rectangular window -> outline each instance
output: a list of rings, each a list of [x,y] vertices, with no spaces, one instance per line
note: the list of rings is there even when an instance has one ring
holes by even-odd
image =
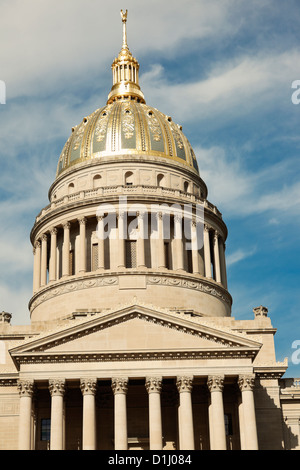
[[[164,244],[165,258],[165,267],[168,269],[170,269],[170,259],[169,246],[169,242],[165,242]]]
[[[50,418],[49,418],[45,419],[41,419],[41,441],[50,441],[51,420]]]
[[[96,271],[98,268],[98,244],[93,244],[92,247],[92,271]]]
[[[136,255],[136,241],[134,240],[127,240],[125,241],[126,259],[126,268],[134,268],[137,266]]]
[[[225,427],[226,435],[228,436],[232,436],[233,434],[232,416],[231,414],[225,414],[224,417],[225,423]]]
[[[74,250],[71,250],[69,253],[69,275],[74,275],[75,273],[75,263]]]

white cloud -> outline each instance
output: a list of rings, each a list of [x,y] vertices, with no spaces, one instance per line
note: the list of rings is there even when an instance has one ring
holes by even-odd
[[[239,262],[240,261],[251,256],[256,253],[256,248],[252,248],[254,249],[248,250],[239,249],[234,252],[227,255],[226,259],[226,263],[227,267],[228,267]]]

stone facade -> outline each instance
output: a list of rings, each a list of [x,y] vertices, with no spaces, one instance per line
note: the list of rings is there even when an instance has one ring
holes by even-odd
[[[138,64],[129,51],[126,41],[126,25],[127,15],[123,14],[123,47],[113,66],[113,85],[107,105],[85,118],[73,131],[60,156],[56,178],[49,191],[50,204],[38,214],[31,235],[34,256],[33,277],[33,295],[29,303],[32,324],[25,326],[12,326],[10,313],[0,314],[0,449],[36,449],[199,450],[300,449],[300,379],[283,379],[288,363],[276,361],[274,342],[275,329],[265,306],[255,307],[253,320],[238,320],[231,316],[231,298],[227,284],[225,252],[227,229],[221,213],[207,198],[207,188],[199,173],[194,153],[182,130],[172,119],[147,105],[138,83]]]

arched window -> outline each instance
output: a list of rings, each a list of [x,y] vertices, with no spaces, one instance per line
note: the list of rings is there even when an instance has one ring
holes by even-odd
[[[157,177],[157,186],[159,187],[163,187],[165,184],[165,176],[162,174],[158,174]]]
[[[134,182],[134,176],[132,172],[129,171],[125,173],[125,185],[130,186],[132,186]]]
[[[101,185],[101,176],[97,174],[97,176],[96,174],[93,178],[93,188],[95,189],[100,187]]]
[[[74,183],[70,183],[68,186],[68,194],[70,194],[74,193],[74,189],[75,189]]]
[[[184,184],[184,192],[189,192],[189,182],[185,181]]]

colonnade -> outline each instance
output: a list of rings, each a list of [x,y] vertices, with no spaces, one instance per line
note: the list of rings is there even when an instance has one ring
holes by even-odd
[[[182,216],[175,215],[171,218],[169,239],[165,237],[164,216],[162,212],[157,213],[156,229],[155,233],[149,231],[149,224],[150,214],[142,212],[136,212],[138,224],[136,232],[136,264],[135,268],[140,269],[146,268],[145,241],[149,236],[151,251],[155,242],[156,264],[157,269],[170,269],[166,257],[166,240],[171,243],[172,270],[180,272],[188,271],[196,275],[201,275],[213,280],[227,288],[225,253],[225,245],[221,234],[214,228],[206,224],[201,224],[202,234],[199,238],[198,221],[191,220],[189,235],[191,239],[187,242]],[[87,223],[92,220],[85,217],[81,217],[76,220],[69,221],[53,227],[40,235],[34,242],[34,260],[33,289],[34,293],[48,284],[57,281],[59,276],[57,267],[58,259],[58,233],[63,230],[61,257],[61,277],[64,278],[73,274],[70,269],[71,229],[79,238],[78,249],[76,253],[78,257],[76,261],[77,269],[76,274],[85,273],[87,269]],[[117,221],[115,230],[111,232],[108,238],[110,243],[113,236],[118,241],[115,247],[118,253],[117,260],[114,267],[112,260],[113,251],[109,246],[111,262],[109,270],[115,270],[121,268],[126,268],[126,254],[125,243],[128,238],[126,221],[127,213],[121,212],[117,216]],[[105,228],[107,223],[105,216],[92,217],[97,233],[97,265],[95,269],[99,271],[105,271],[105,251],[108,246],[105,242],[106,235]],[[187,268],[187,251],[188,249],[190,262]]]
[[[258,445],[255,414],[254,393],[254,383],[255,375],[240,375],[237,380],[240,390],[239,419],[241,450],[258,450]],[[224,376],[207,376],[207,384],[209,395],[209,402],[208,413],[210,445],[210,450],[226,450],[226,438],[223,397]],[[179,450],[195,450],[194,423],[197,418],[193,413],[192,398],[194,376],[177,376],[176,383],[179,397],[178,406],[178,424]],[[83,398],[82,450],[93,450],[97,449],[96,396],[98,380],[96,377],[80,379],[80,386]],[[161,406],[162,377],[150,376],[145,378],[145,386],[148,393],[149,431],[149,444],[150,450],[161,450],[163,446],[163,432]],[[116,450],[128,450],[127,413],[126,397],[130,380],[125,377],[112,377],[111,385],[114,396],[114,446]],[[51,450],[61,450],[65,449],[64,436],[64,397],[66,390],[66,381],[62,378],[49,380],[49,389],[51,396],[51,427],[50,446]],[[19,448],[23,450],[33,449],[31,420],[35,385],[34,380],[20,380],[18,386],[20,398]]]

